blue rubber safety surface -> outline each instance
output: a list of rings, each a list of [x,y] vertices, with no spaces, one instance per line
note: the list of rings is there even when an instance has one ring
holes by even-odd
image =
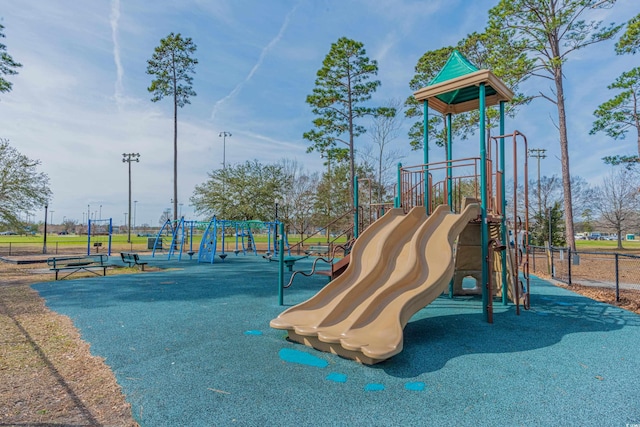
[[[640,423],[640,316],[613,306],[599,303],[533,277],[531,309],[516,316],[514,307],[495,302],[494,324],[483,322],[480,297],[441,297],[414,316],[405,328],[404,352],[378,365],[368,366],[286,341],[286,332],[269,328],[269,321],[287,307],[278,306],[277,289],[278,264],[253,256],[229,256],[224,263],[204,264],[144,257],[150,264],[174,270],[33,284],[51,309],[69,316],[91,347],[92,354],[106,358],[132,407],[135,419],[143,426],[499,426],[625,426]],[[294,305],[312,296],[328,280],[324,277],[297,277],[292,288],[285,290],[285,305]],[[296,269],[310,269],[312,259],[296,262]]]

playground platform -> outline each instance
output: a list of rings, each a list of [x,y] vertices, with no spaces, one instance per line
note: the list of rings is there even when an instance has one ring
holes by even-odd
[[[278,305],[277,287],[278,265],[255,256],[229,256],[225,262],[211,264],[143,257],[151,265],[172,270],[33,284],[52,310],[70,316],[95,355],[102,356],[113,370],[141,426],[263,426],[342,426],[455,425],[459,426],[536,425],[626,426],[640,423],[640,315],[594,301],[533,277],[531,285],[531,310],[515,315],[515,307],[495,303],[494,325],[483,322],[480,297],[439,298],[413,316],[405,328],[404,351],[388,360],[370,367],[285,340],[286,332],[269,328],[269,322],[286,308]],[[284,303],[289,307],[313,296],[326,282],[326,277],[299,278],[285,292]],[[310,269],[313,258],[297,262],[295,269]]]

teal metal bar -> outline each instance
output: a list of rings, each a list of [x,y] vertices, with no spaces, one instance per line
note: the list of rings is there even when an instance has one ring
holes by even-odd
[[[429,179],[428,181],[429,171],[428,167],[429,159],[429,147],[428,145],[429,141],[428,122],[429,118],[428,109],[428,100],[424,100],[423,105],[423,119],[424,117],[423,126],[423,157],[424,171],[423,175],[424,197],[423,203],[425,207],[427,217],[430,213],[431,190],[429,186]]]
[[[452,114],[448,113],[446,117],[447,135],[447,186],[447,202],[451,210],[453,210],[452,185],[452,162],[451,164],[452,156]]]
[[[354,234],[354,238],[358,239],[359,231],[359,194],[358,177],[354,175]]]
[[[284,223],[280,223],[280,240],[278,241],[279,247],[279,269],[278,271],[279,289],[278,293],[279,303],[280,306],[284,305],[284,234],[285,232],[284,227]]]
[[[503,136],[499,141],[499,155],[500,157],[499,168],[502,173],[500,183],[502,190],[501,213],[502,213],[501,226],[501,234],[503,241],[502,243],[507,246],[507,252],[509,249],[509,241],[506,223],[506,200],[504,192],[505,188],[505,141]],[[502,286],[502,305],[508,305],[507,263],[506,250],[501,253],[501,266],[502,272],[501,276]],[[500,117],[500,135],[505,135],[505,101],[500,101],[499,105]]]
[[[487,158],[486,153],[486,107],[485,96],[486,92],[485,83],[480,83],[479,88],[479,99],[480,127],[479,131],[480,135],[480,156],[481,192],[481,254],[483,262],[482,275],[482,290],[483,316],[485,321],[489,322],[489,314],[488,310],[489,296],[487,285],[489,278],[487,265],[488,249],[488,229],[487,214],[486,210],[487,206],[487,167],[486,162]]]

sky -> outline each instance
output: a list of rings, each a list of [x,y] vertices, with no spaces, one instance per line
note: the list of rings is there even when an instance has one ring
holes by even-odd
[[[316,74],[332,43],[345,36],[363,43],[369,58],[378,61],[380,86],[370,102],[380,106],[392,99],[405,99],[412,94],[409,85],[416,63],[425,52],[454,44],[472,31],[482,31],[487,21],[487,12],[499,0],[379,0],[157,0],[151,3],[143,0],[0,0],[0,23],[5,26],[3,42],[13,59],[23,64],[17,76],[8,76],[14,90],[0,95],[0,136],[29,158],[41,160],[40,170],[49,176],[52,193],[47,220],[59,225],[64,219],[113,218],[114,225],[124,224],[128,207],[128,164],[122,162],[123,153],[140,153],[140,163],[131,163],[134,223],[157,225],[162,212],[173,205],[173,112],[170,98],[154,103],[148,90],[152,77],[146,73],[147,61],[162,38],[173,32],[194,40],[198,62],[192,88],[198,93],[178,114],[178,197],[180,213],[188,219],[198,219],[189,201],[195,186],[206,181],[208,172],[222,167],[223,155],[227,166],[255,159],[265,164],[287,159],[296,160],[311,172],[325,169],[318,153],[307,153],[308,142],[301,135],[312,128],[313,114],[305,99],[313,90]],[[596,107],[616,94],[606,88],[623,72],[637,66],[638,56],[615,56],[612,41],[595,45],[573,54],[565,67],[571,172],[597,186],[610,169],[600,159],[608,155],[637,153],[634,135],[615,142],[603,134],[589,135]],[[507,120],[506,131],[518,130],[527,136],[529,147],[547,149],[547,158],[541,160],[541,176],[561,175],[561,170],[555,105],[539,98],[521,109],[517,117]],[[589,18],[622,23],[639,12],[638,0],[619,0],[614,9],[593,11]],[[405,130],[393,145],[404,153],[403,165],[421,164],[422,152],[411,152]],[[457,157],[479,156],[478,143],[453,141]],[[530,95],[549,90],[549,82],[531,78],[521,89]],[[371,141],[366,133],[355,142],[360,150]],[[44,220],[44,209],[33,213],[36,222]],[[405,121],[402,128],[407,131],[412,122]],[[232,135],[224,139],[218,135],[225,131]],[[437,160],[440,153],[434,150],[431,159]]]

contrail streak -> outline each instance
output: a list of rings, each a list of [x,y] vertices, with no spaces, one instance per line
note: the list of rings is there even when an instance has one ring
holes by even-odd
[[[284,21],[277,35],[263,48],[257,61],[243,81],[237,84],[233,90],[227,95],[215,103],[210,119],[214,120],[217,113],[222,104],[223,104],[240,92],[244,85],[250,81],[262,64],[267,55],[277,44],[283,36],[289,24],[291,17],[300,4],[297,4],[286,16]]]
[[[114,97],[119,107],[123,100],[123,94],[124,90],[122,80],[123,82],[124,71],[121,63],[119,42],[118,37],[118,29],[120,14],[120,0],[111,0],[111,8],[110,21],[112,33],[113,49],[114,62],[116,67],[116,77]]]

